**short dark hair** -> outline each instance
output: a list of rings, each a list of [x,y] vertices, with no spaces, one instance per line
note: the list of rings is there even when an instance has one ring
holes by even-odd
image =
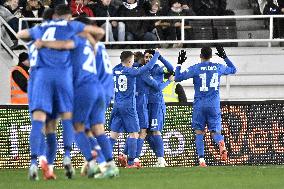
[[[147,49],[144,51],[144,55],[148,53],[153,55],[154,57],[155,51],[156,50],[151,49]]]
[[[59,4],[61,5],[57,5],[55,8],[55,14],[57,14],[58,16],[69,15],[67,14],[72,14],[71,10],[69,6],[64,4]]]
[[[210,59],[212,56],[212,49],[208,46],[204,46],[203,48],[202,46],[201,53],[201,58],[208,59]]]
[[[80,16],[76,18],[75,21],[78,21],[83,23],[87,25],[92,25],[95,23],[87,17],[85,16]]]
[[[123,51],[120,56],[121,62],[123,62],[127,59],[134,55],[134,53],[130,51]]]
[[[53,16],[53,15],[55,12],[53,8],[48,8],[46,9],[45,9],[42,16],[43,20],[48,21],[46,20],[51,20]]]

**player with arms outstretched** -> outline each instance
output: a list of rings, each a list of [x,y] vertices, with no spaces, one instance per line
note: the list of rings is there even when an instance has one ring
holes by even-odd
[[[194,89],[195,91],[193,106],[192,125],[196,135],[195,143],[199,160],[199,165],[202,167],[207,167],[204,158],[204,142],[205,126],[207,125],[208,129],[211,133],[211,135],[215,142],[219,145],[220,154],[222,162],[227,160],[227,152],[224,141],[224,138],[221,134],[221,128],[222,130],[221,121],[220,96],[219,95],[220,77],[223,75],[234,74],[236,73],[236,69],[232,62],[228,58],[222,46],[216,46],[218,53],[215,54],[224,59],[226,66],[222,64],[209,62],[212,57],[212,49],[209,47],[203,47],[200,54],[201,62],[190,67],[185,71],[181,73],[181,66],[185,61],[187,59],[185,50],[183,50],[179,53],[178,62],[179,66],[176,68],[175,75],[175,81],[178,82],[191,78],[193,78]]]

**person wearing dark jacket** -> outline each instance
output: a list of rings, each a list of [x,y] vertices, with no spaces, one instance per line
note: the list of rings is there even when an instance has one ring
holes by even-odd
[[[276,4],[275,4],[273,0],[267,0],[267,4],[265,6],[263,10],[263,14],[266,15],[275,15],[284,14],[282,13],[281,12],[281,8]],[[281,36],[279,29],[279,24],[281,23],[281,19],[277,18],[274,18],[273,27],[273,37],[275,38],[279,38],[277,37]]]
[[[154,33],[146,32],[144,28],[143,21],[141,20],[135,21],[131,20],[127,20],[123,22],[125,23],[126,39],[128,41],[139,40],[154,41],[157,39]],[[140,5],[139,7],[138,4],[136,0],[127,0],[127,2],[123,2],[123,3],[119,8],[117,12],[117,16],[122,17],[140,17],[145,16],[145,12]]]
[[[11,103],[14,104],[27,104],[28,102],[27,94],[27,90],[29,75],[29,69],[30,65],[28,57],[28,53],[24,52],[19,55],[19,61],[18,65],[14,67],[11,73],[11,98]]]
[[[114,6],[110,4],[111,2],[111,0],[98,0],[98,2],[91,7],[95,17],[115,17],[116,15],[116,10]],[[125,27],[124,23],[119,21],[120,22],[116,21],[112,20],[114,21],[110,21],[109,26],[109,41],[115,41],[115,37],[118,41],[124,41],[125,39]],[[97,20],[99,21],[96,21],[98,26],[99,26],[106,30],[106,22],[102,20]]]

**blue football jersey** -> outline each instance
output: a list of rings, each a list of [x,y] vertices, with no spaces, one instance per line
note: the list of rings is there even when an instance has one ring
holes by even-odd
[[[175,73],[175,81],[179,82],[180,81],[185,80],[189,78],[193,78],[194,90],[195,90],[194,101],[195,105],[206,107],[215,107],[220,106],[219,85],[220,87],[220,77],[223,75],[233,74],[236,73],[236,69],[232,62],[227,58],[225,60],[227,66],[217,63],[207,62],[203,62],[194,65],[190,67],[185,71],[180,73],[181,66],[178,66]]]
[[[160,56],[159,59],[164,65],[165,66],[153,65],[155,66],[151,69],[150,73],[152,77],[153,81],[149,81],[148,85],[150,85],[148,99],[149,97],[149,103],[162,103],[164,102],[162,90],[170,83],[168,82],[164,82],[164,73],[173,72],[174,68],[173,67],[164,57]]]
[[[29,30],[30,35],[33,40],[39,39],[48,41],[63,40],[67,40],[71,39],[74,35],[83,31],[85,26],[83,23],[75,21],[57,20],[52,20],[44,22],[30,29]],[[37,61],[30,66],[41,67],[67,67],[71,66],[71,58],[69,50],[59,50],[47,48],[42,48],[38,50]]]
[[[153,67],[157,60],[160,54],[156,52],[154,56],[148,64],[144,66],[139,68],[135,68],[133,67],[131,68],[120,65],[116,66],[113,70],[114,78],[115,89],[114,87],[115,93],[115,104],[128,104],[132,106],[134,102],[135,104],[136,81],[136,77],[145,73],[151,69]]]
[[[136,96],[142,95],[146,94],[146,96],[149,92],[149,87],[146,83],[145,80],[147,80],[150,76],[150,71],[148,71],[143,74],[136,77]],[[138,67],[136,68],[142,67],[142,65],[138,63],[134,63],[135,67]]]
[[[101,83],[105,91],[105,94],[109,97],[113,97],[114,93],[114,85],[113,76],[112,67],[109,56],[106,51],[105,45],[103,43],[99,42],[98,42],[96,46],[96,55],[97,71],[99,80]]]
[[[76,88],[83,85],[87,83],[90,83],[98,81],[96,62],[96,61],[93,47],[88,40],[82,37],[76,36],[72,38],[75,43],[76,48],[74,48],[71,52],[71,57],[73,69],[73,77],[74,87]]]

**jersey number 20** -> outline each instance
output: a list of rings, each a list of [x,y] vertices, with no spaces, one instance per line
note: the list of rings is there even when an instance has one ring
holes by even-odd
[[[96,65],[96,63],[94,53],[90,47],[89,46],[85,46],[83,53],[86,55],[87,55],[87,59],[84,63],[83,65],[83,69],[87,71],[92,73],[97,74]]]
[[[214,73],[212,76],[212,78],[211,78],[209,87],[214,88],[215,88],[216,91],[218,88],[219,83],[218,78],[218,73]],[[204,92],[208,91],[208,87],[206,85],[206,73],[202,73],[204,74],[199,74],[200,79],[201,77],[202,83],[202,84],[200,88],[200,91]]]

